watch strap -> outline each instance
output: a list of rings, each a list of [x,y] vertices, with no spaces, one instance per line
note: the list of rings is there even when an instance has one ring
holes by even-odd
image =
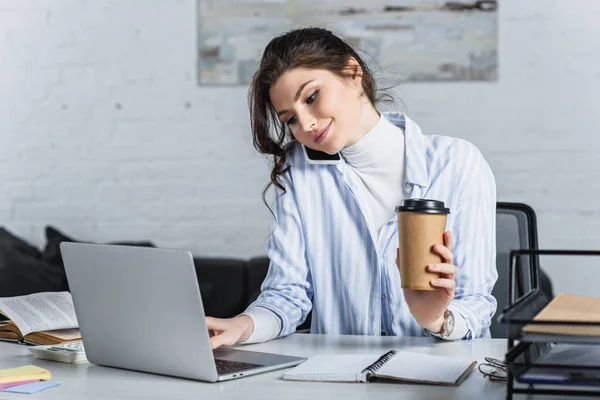
[[[441,328],[439,332],[432,332],[426,329],[425,328],[425,333],[428,334],[434,335],[434,336],[442,338],[449,335],[452,332],[448,332],[448,323],[447,325],[449,314],[452,312],[447,309],[446,309],[443,316],[443,320]]]

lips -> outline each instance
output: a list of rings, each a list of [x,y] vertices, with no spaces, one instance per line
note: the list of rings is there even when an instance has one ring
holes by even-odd
[[[331,121],[328,125],[319,131],[317,133],[315,137],[314,136],[314,141],[319,144],[323,142],[327,135],[332,122]]]

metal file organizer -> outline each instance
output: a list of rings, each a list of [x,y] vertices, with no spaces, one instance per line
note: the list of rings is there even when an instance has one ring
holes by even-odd
[[[505,361],[508,367],[507,392],[507,399],[512,400],[514,394],[529,394],[563,396],[589,396],[600,397],[600,361],[585,365],[563,359],[548,363],[542,358],[557,346],[568,346],[578,352],[600,351],[600,336],[555,335],[523,332],[522,328],[526,325],[551,325],[574,330],[592,327],[600,329],[600,323],[561,321],[534,321],[533,319],[551,300],[540,289],[538,260],[540,255],[565,256],[600,256],[600,251],[576,250],[540,250],[525,249],[511,251],[508,282],[509,304],[498,317],[499,321],[507,325],[508,329],[507,351]],[[570,376],[569,382],[557,383],[558,377]]]

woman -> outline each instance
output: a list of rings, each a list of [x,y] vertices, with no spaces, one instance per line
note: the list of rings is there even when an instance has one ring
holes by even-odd
[[[206,318],[213,348],[241,342],[256,343],[291,334],[312,309],[311,332],[333,334],[437,336],[449,340],[489,337],[489,326],[497,304],[491,293],[497,277],[495,265],[495,182],[490,168],[476,147],[463,140],[440,136],[425,136],[414,122],[401,113],[380,113],[376,108],[376,86],[371,71],[355,51],[345,42],[324,28],[306,28],[289,32],[272,40],[266,48],[250,89],[250,108],[254,143],[259,152],[273,156],[271,184],[277,187],[273,210],[275,219],[274,228],[267,243],[267,252],[271,262],[260,296],[243,314],[231,319]],[[428,266],[429,270],[440,273],[440,278],[430,282],[435,291],[402,290],[397,268],[398,234],[394,208],[407,198],[428,198],[444,201],[450,212],[443,241],[433,247],[445,262]]]

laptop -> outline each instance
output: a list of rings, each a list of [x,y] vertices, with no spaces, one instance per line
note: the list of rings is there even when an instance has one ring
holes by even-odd
[[[303,358],[228,348],[212,350],[192,255],[187,251],[128,246],[91,244],[63,242],[60,247],[86,354],[89,361],[94,364],[211,382],[230,380],[294,366],[307,359]]]

